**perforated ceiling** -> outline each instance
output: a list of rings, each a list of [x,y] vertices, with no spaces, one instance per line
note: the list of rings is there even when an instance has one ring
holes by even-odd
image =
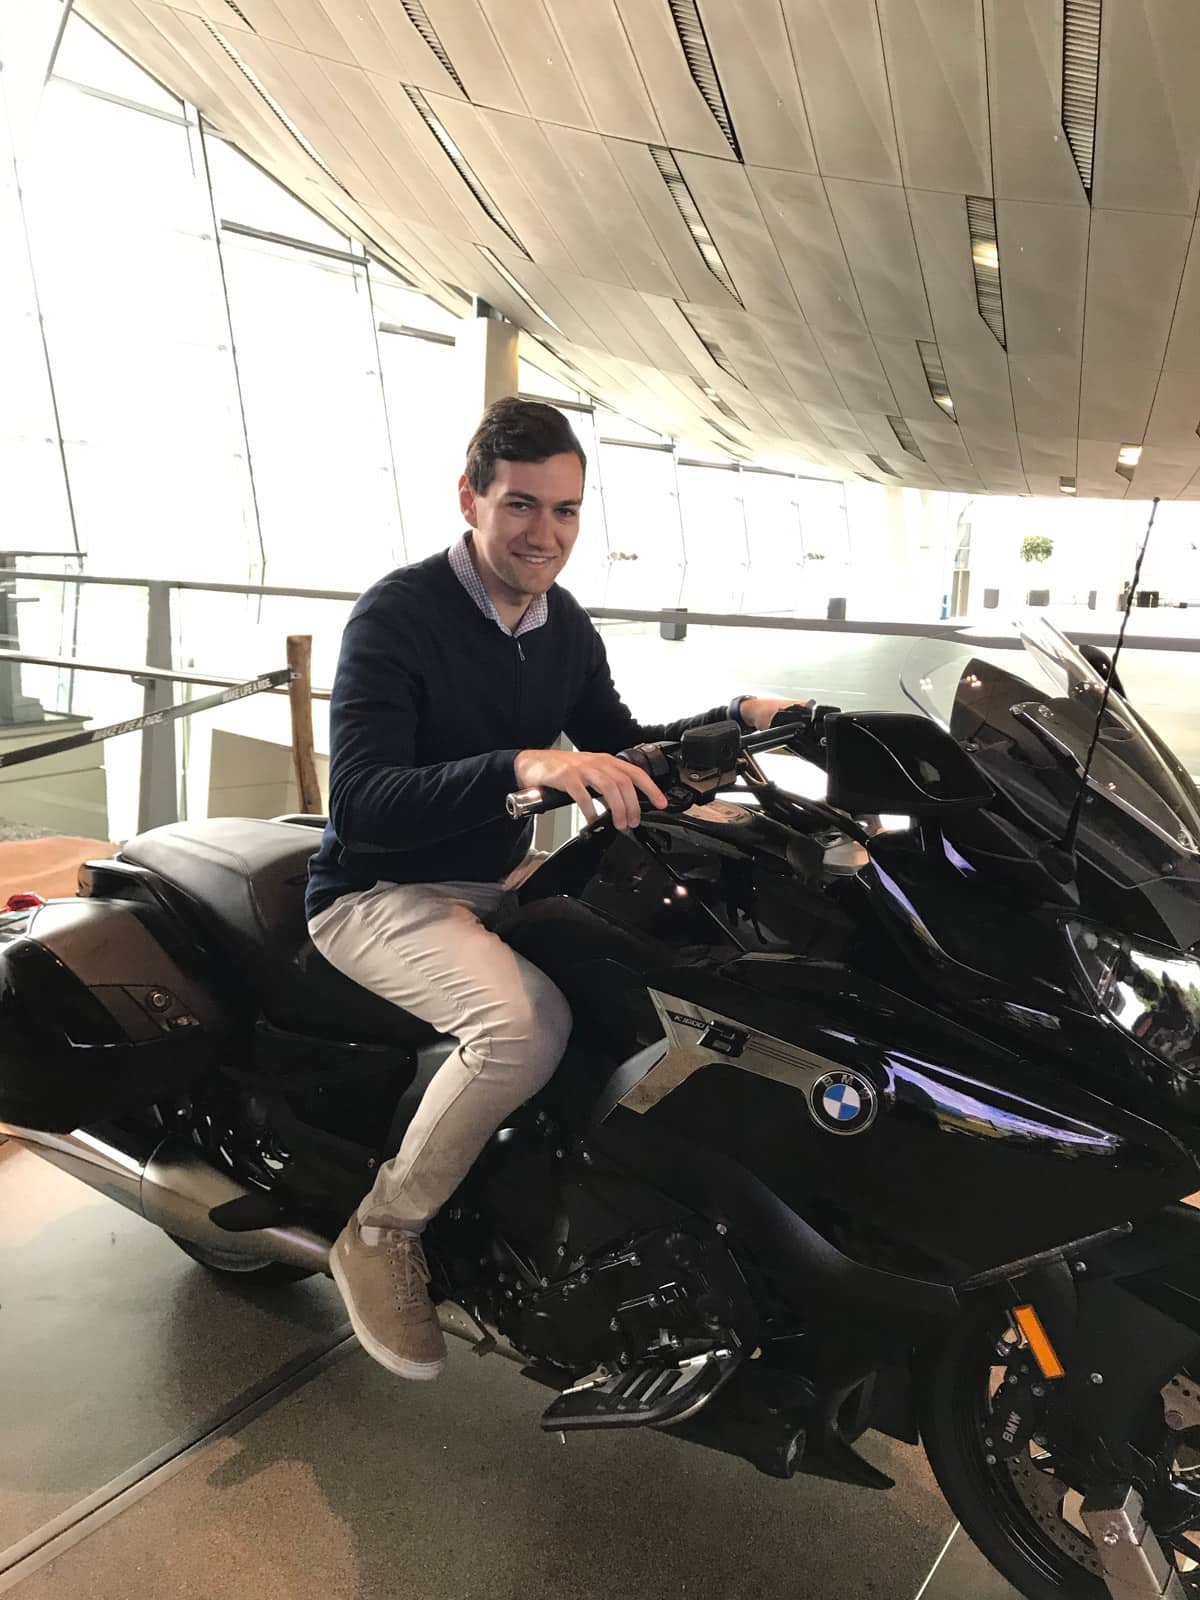
[[[539,339],[599,398],[695,446],[926,487],[1054,494],[1074,480],[1080,495],[1200,497],[1200,241],[1193,240],[1200,171],[1200,5],[1190,0],[361,0],[80,0],[79,11],[324,216],[350,228],[434,297],[462,309],[461,291],[483,296]],[[1143,446],[1135,468],[1117,462],[1122,446]]]

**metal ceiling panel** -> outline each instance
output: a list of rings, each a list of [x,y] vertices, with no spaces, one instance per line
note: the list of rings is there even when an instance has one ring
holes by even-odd
[[[800,400],[827,405],[839,405],[842,397],[813,331],[796,318],[778,319],[755,317],[752,321],[783,374],[791,390]]]
[[[1076,441],[1073,435],[1064,437],[1043,436],[1032,433],[1022,433],[1019,437],[1023,471],[1033,491],[1035,478],[1053,480],[1053,492],[1058,493],[1058,478],[1062,475],[1074,475],[1076,471]],[[1034,492],[1050,492],[1045,490],[1034,490]]]
[[[1075,471],[1078,492],[1109,495],[1124,497],[1128,488],[1127,482],[1115,472],[1119,441],[1099,441],[1080,439],[1078,443],[1077,465]]]
[[[984,0],[992,151],[995,193],[998,198],[1041,201],[1063,205],[1087,206],[1087,199],[1062,126],[1062,91],[1063,37],[1061,6],[1047,4],[1045,0]]]
[[[644,296],[636,290],[605,284],[600,286],[600,293],[628,330],[638,350],[638,361],[670,372],[691,375],[694,370],[684,351]],[[674,307],[674,301],[659,302]]]
[[[666,256],[638,207],[604,139],[592,133],[557,127],[550,135],[553,147],[571,176],[631,284],[649,293],[682,298],[685,292],[667,262]]]
[[[245,27],[273,41],[303,47],[303,41],[278,0],[238,0],[239,19],[226,0],[201,0],[197,3],[182,4],[176,0],[175,8],[209,16],[214,22]]]
[[[836,223],[863,309],[872,330],[886,336],[931,339],[933,332],[904,191],[885,186],[832,179],[826,183]]]
[[[371,89],[382,105],[385,122],[377,140],[391,159],[403,162],[404,176],[432,218],[457,237],[496,247],[510,241],[488,216],[449,161],[403,87],[382,76],[367,74]]]
[[[1200,372],[1188,370],[1164,370],[1160,376],[1145,437],[1147,445],[1172,449],[1179,449],[1200,443],[1196,430],[1200,427]]]
[[[296,37],[295,46],[313,54],[353,64],[354,58],[344,33],[318,0],[288,0],[287,19]],[[228,22],[236,25],[236,16],[232,7],[226,6]]]
[[[927,294],[932,312],[936,341],[959,423],[983,429],[991,426],[1012,429],[1013,418],[1007,357],[979,313],[971,261],[971,245],[962,197],[913,189],[909,194],[910,209]]]
[[[1105,359],[1116,368],[1162,366],[1192,231],[1192,218],[1144,212],[1117,212],[1093,209],[1086,292],[1085,361]]]
[[[1159,369],[1107,361],[1103,353],[1085,354],[1082,369],[1078,426],[1079,437],[1097,440],[1116,438],[1128,444],[1142,441],[1149,420],[1160,375]]]
[[[832,176],[882,183],[900,184],[901,172],[875,0],[782,0],[820,171]]]
[[[745,168],[738,164],[703,156],[678,153],[679,166],[742,299],[748,309],[766,312],[777,311],[795,314],[798,308],[794,291],[773,242]]]
[[[1187,255],[1179,295],[1167,344],[1164,365],[1168,371],[1185,371],[1200,375],[1200,230],[1194,229]]]
[[[634,209],[628,198],[623,212],[614,216],[602,216],[576,184],[572,172],[557,153],[557,132],[529,119],[481,109],[479,117],[490,133],[496,148],[515,171],[520,172],[523,186],[541,198],[547,219],[581,272],[602,282],[628,285],[628,278],[609,240],[625,226],[625,213]],[[600,145],[599,135],[590,136]]]
[[[1103,7],[1092,204],[1106,208],[1195,213],[1200,181],[1200,7],[1185,0],[1123,0]]]
[[[422,0],[425,11],[471,100],[495,109],[523,113],[528,108],[497,39],[476,0]]]
[[[668,144],[672,148],[706,154],[733,161],[733,155],[721,129],[712,114],[691,75],[671,14],[666,3],[649,3],[645,0],[614,0],[640,72]]]
[[[595,127],[605,134],[652,143],[664,143],[665,139],[630,46],[629,40],[612,0],[545,0],[547,10],[569,61]]]
[[[981,434],[1002,434],[1016,428],[1006,354],[989,334],[989,344],[964,347],[939,342],[938,349],[958,424]]]
[[[879,13],[905,183],[913,187],[986,195],[992,192],[981,0],[879,0]]]
[[[559,349],[563,339],[587,349],[608,350],[602,331],[593,325],[590,304],[587,318],[580,313],[577,302],[588,299],[579,287],[583,281],[577,275],[556,269],[552,275],[535,262],[524,260],[512,246],[494,251],[496,256],[516,280],[553,320],[557,327],[542,324],[543,336]],[[525,302],[518,300],[519,310],[514,320],[524,323],[532,317],[542,322]],[[626,331],[621,327],[615,337],[628,349],[628,341]],[[596,322],[602,320],[602,312],[611,317],[606,307],[596,309]]]
[[[406,81],[453,94],[462,93],[418,34],[403,9],[396,4],[385,31],[369,6],[337,5],[331,17],[345,42],[352,61],[360,67],[374,71],[400,82]],[[329,60],[341,60],[340,56],[330,56]]]
[[[747,163],[813,173],[817,167],[786,26],[778,0],[743,0],[735,7],[726,0],[701,0],[700,11],[743,158]]]
[[[705,264],[688,229],[655,164],[648,147],[629,141],[610,139],[605,141],[608,151],[634,198],[643,218],[653,234],[673,275],[683,290],[687,301],[723,306],[733,304],[728,292]]]
[[[899,413],[911,424],[919,422],[947,426],[947,414],[933,399],[916,340],[894,340],[877,337],[875,342],[879,357],[897,402]],[[954,427],[953,420],[948,425]]]
[[[477,0],[500,46],[532,116],[548,122],[587,128],[595,126],[562,42],[541,0]]]
[[[1077,430],[1081,363],[1079,356],[1015,356],[1010,352],[1009,363],[1014,411],[1020,435],[1074,436]]]
[[[1178,451],[1152,446],[1145,447],[1136,471],[1131,493],[1139,498],[1155,496],[1170,498],[1177,496],[1188,484],[1200,466],[1200,441],[1194,440],[1197,449],[1190,451]]]
[[[487,111],[461,101],[431,96],[429,103],[502,216],[534,259],[547,270],[581,271],[584,263],[576,262],[510,158],[502,140],[509,125],[503,120],[506,114]],[[543,193],[540,199],[548,206],[554,202],[553,194]],[[437,149],[433,132],[428,133],[429,147]],[[447,174],[454,171],[446,157]]]
[[[1078,360],[1081,348],[1090,213],[1085,210],[1003,200],[996,205],[997,236],[1008,354],[1073,356]]]
[[[757,196],[764,221],[782,261],[807,322],[814,328],[849,331],[862,330],[865,324],[855,284],[848,265],[823,181],[818,177],[748,167],[747,174]]]
[[[861,332],[847,333],[813,329],[813,336],[820,353],[830,372],[836,374],[836,381],[843,403],[853,411],[877,411],[882,414],[894,413],[900,408],[879,358],[875,343],[868,334]]]

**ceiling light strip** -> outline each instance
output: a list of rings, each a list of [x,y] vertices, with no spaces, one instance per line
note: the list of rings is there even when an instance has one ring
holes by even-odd
[[[265,87],[254,72],[224,35],[206,18],[201,17],[200,21],[239,71],[305,152],[329,178],[341,188],[345,187],[320,156],[306,137]]]
[[[672,152],[667,148],[651,145],[650,149],[657,168],[689,231],[700,255],[708,269],[740,306],[745,306],[737,290]]]
[[[489,247],[478,245],[478,250],[530,309],[544,322],[559,333],[564,333],[561,328]]]
[[[1092,192],[1097,107],[1102,0],[1064,0],[1062,91],[1062,124],[1084,189],[1090,201]]]
[[[676,302],[677,307],[690,327],[693,333],[714,363],[743,388],[747,387],[721,345],[701,331],[686,307],[681,302]],[[712,392],[707,385],[700,381],[699,385],[706,394]]]
[[[696,0],[668,0],[669,7],[692,79],[738,161],[743,159]]]
[[[1067,495],[1075,495],[1077,491],[1076,477],[1072,476],[1060,476],[1059,481],[1060,492]]]
[[[529,253],[472,169],[446,127],[435,114],[422,91],[409,85],[404,85],[405,92],[481,208],[488,217],[528,259]]]
[[[250,20],[235,2],[235,0],[224,0],[227,6],[251,32],[257,32],[253,24]]]
[[[994,202],[990,197],[966,196],[965,200],[977,299],[979,313],[1001,346],[1007,348],[1001,286]]]
[[[902,416],[888,416],[887,420],[898,442],[903,450],[922,462],[926,460],[912,433],[910,427]]]
[[[886,460],[881,456],[876,454],[868,454],[867,459],[873,463],[880,471],[893,478],[898,478],[902,475],[888,464]]]
[[[439,37],[429,17],[421,0],[400,0],[403,9],[416,30],[437,60],[466,98],[470,97]]]
[[[931,398],[949,417],[957,423],[953,401],[946,379],[943,363],[938,345],[934,342],[918,340],[916,343],[925,374]]]

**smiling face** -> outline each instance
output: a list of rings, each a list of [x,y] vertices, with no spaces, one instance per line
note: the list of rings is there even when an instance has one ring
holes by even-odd
[[[540,461],[496,461],[493,479],[482,494],[472,490],[465,475],[459,483],[460,505],[464,518],[473,530],[472,548],[477,570],[499,614],[507,623],[522,616],[530,601],[550,588],[566,563],[578,534],[584,483],[583,465],[574,453],[562,453]]]

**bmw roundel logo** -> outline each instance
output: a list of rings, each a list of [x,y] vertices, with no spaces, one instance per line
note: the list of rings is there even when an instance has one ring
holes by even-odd
[[[827,1131],[839,1134],[858,1134],[873,1124],[878,1110],[878,1097],[873,1085],[865,1076],[853,1070],[841,1070],[825,1074],[817,1080],[810,1091],[810,1108],[817,1124]]]

